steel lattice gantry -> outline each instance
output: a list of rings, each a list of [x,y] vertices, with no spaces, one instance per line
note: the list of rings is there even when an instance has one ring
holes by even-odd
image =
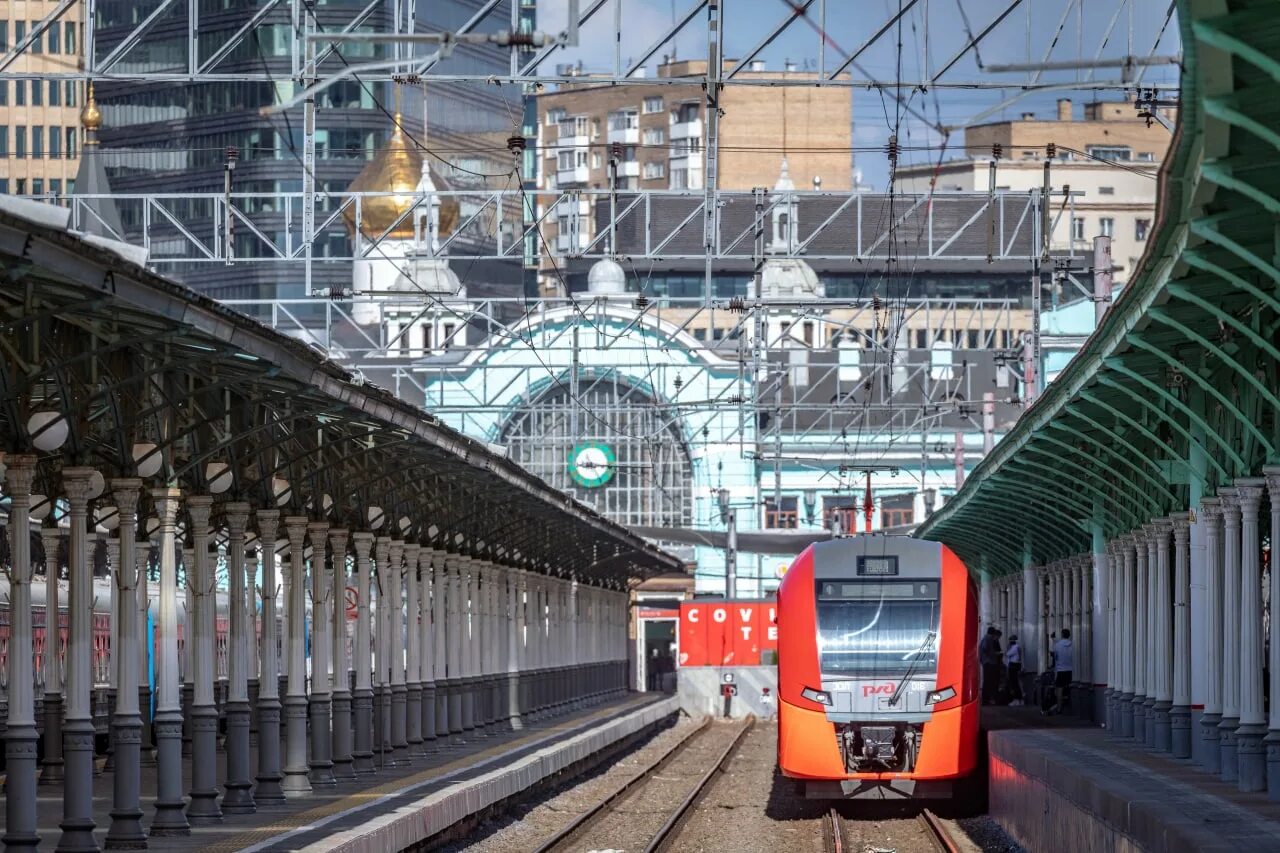
[[[1273,166],[1280,148],[1280,105],[1271,94],[1280,78],[1280,37],[1272,3],[1179,1],[1186,61],[1182,81],[1183,103],[1171,156],[1161,167],[1159,225],[1131,284],[1072,363],[975,472],[956,497],[921,528],[920,535],[948,543],[983,575],[985,619],[1015,627],[1044,668],[1047,635],[1074,628],[1078,686],[1103,685],[1097,711],[1115,731],[1197,760],[1248,790],[1280,791],[1280,630],[1272,608],[1280,598],[1280,575],[1268,562],[1280,533],[1280,220],[1280,180]],[[1269,719],[1263,693],[1264,669],[1270,671]],[[1270,501],[1270,529],[1260,521],[1260,508]],[[1270,628],[1270,660],[1263,659],[1265,625]],[[1193,739],[1193,708],[1205,707]]]
[[[49,499],[58,504],[43,529],[67,537],[71,622],[60,757],[65,774],[63,842],[92,848],[91,540],[104,530],[118,531],[108,547],[119,600],[113,647],[119,651],[113,731],[116,787],[108,847],[145,842],[137,785],[143,726],[154,730],[160,787],[149,834],[183,833],[188,825],[283,796],[299,796],[340,776],[372,772],[375,752],[392,762],[411,760],[427,741],[608,695],[626,687],[627,588],[630,580],[680,569],[677,560],[379,387],[360,383],[306,346],[132,264],[129,248],[67,232],[67,211],[13,199],[0,208],[0,391],[11,580],[5,843],[17,847],[35,843],[36,727],[33,699],[31,585],[34,535],[24,535]],[[215,779],[214,563],[228,567],[230,623],[227,780]],[[147,552],[158,566],[157,707],[152,719],[135,599],[145,617]],[[188,579],[188,697],[177,693],[177,561]],[[261,736],[256,786],[249,773],[249,680],[257,684],[254,721]],[[285,592],[284,667],[278,667],[275,607],[278,568]],[[344,595],[349,581],[358,594],[358,617],[348,653]],[[191,739],[192,773],[189,797],[181,789],[184,714]],[[283,768],[277,744],[283,706],[286,736]],[[260,643],[255,588],[262,594]],[[283,705],[276,685],[286,675]]]

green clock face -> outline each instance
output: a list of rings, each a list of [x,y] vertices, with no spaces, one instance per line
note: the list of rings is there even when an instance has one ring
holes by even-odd
[[[570,475],[575,482],[585,487],[594,488],[607,484],[614,476],[616,469],[616,457],[611,448],[601,443],[586,443],[575,446],[569,453],[568,468]]]

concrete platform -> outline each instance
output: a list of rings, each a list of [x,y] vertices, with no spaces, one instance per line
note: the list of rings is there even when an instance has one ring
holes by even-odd
[[[481,736],[417,759],[408,767],[384,769],[372,778],[316,789],[310,796],[260,809],[252,815],[225,815],[221,824],[193,826],[189,837],[150,839],[149,850],[158,851],[296,850],[301,848],[392,851],[411,845],[416,830],[422,839],[469,815],[678,710],[676,698],[633,693],[627,697],[561,716],[533,722],[520,731]],[[40,850],[54,850],[60,835],[62,787],[41,787],[38,793],[38,828],[41,835]],[[110,823],[112,774],[104,773],[94,779],[95,837],[102,846]],[[151,824],[156,783],[154,768],[144,768],[142,783],[144,826]],[[190,788],[190,761],[184,760],[184,792]],[[219,780],[225,779],[225,754],[219,753]],[[0,834],[4,827],[4,813],[0,809]]]
[[[1269,802],[1263,794],[1241,794],[1236,788],[1194,768],[1192,764],[1112,739],[1096,727],[1008,727],[988,733],[990,768],[990,814],[1028,850],[1034,853],[1061,851],[1179,851],[1280,851],[1280,803]]]

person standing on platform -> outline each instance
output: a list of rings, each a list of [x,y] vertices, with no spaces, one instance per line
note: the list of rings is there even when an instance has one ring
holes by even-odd
[[[1060,713],[1065,709],[1072,679],[1073,661],[1073,650],[1070,629],[1064,628],[1061,633],[1061,638],[1055,641],[1052,646],[1053,664],[1055,675],[1055,686],[1057,701],[1054,711]]]
[[[1016,634],[1011,636],[1005,655],[1010,701],[1010,706],[1022,706],[1024,703],[1020,677],[1022,668],[1022,650]]]
[[[993,625],[987,631],[979,646],[979,657],[982,670],[982,700],[985,705],[994,704],[999,686],[1002,658],[997,629]]]

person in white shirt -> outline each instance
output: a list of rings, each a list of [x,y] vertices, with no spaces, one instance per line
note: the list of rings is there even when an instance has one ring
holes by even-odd
[[[1073,651],[1070,630],[1065,627],[1061,633],[1061,638],[1054,642],[1052,649],[1054,665],[1057,705],[1054,710],[1060,713],[1066,706],[1073,673]]]
[[[1008,648],[1005,653],[1010,700],[1010,706],[1020,706],[1024,704],[1020,679],[1022,666],[1022,650],[1016,635],[1011,635]]]

